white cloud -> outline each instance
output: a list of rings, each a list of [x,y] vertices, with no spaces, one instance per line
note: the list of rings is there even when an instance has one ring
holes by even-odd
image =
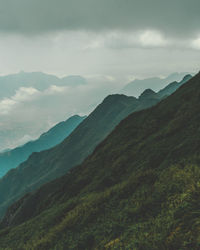
[[[15,109],[17,105],[23,102],[31,101],[34,98],[39,94],[39,91],[37,89],[30,87],[28,88],[22,87],[17,90],[16,91],[15,95],[9,98],[6,98],[0,101],[0,114],[5,115],[9,114],[13,109],[14,107]]]
[[[140,35],[139,40],[142,46],[145,47],[162,47],[167,45],[168,43],[164,38],[161,33],[157,31],[148,30],[144,32]]]
[[[26,88],[24,87],[17,90],[15,94],[9,98],[4,99],[0,101],[0,151],[4,148],[10,148],[25,143],[27,140],[38,137],[42,133],[46,131],[55,124],[66,119],[75,114],[85,115],[92,111],[95,107],[97,105],[109,94],[117,92],[119,86],[113,77],[109,75],[104,76],[100,75],[96,75],[87,77],[87,84],[74,86],[61,86],[53,85],[43,91],[39,91],[34,88]]]
[[[32,87],[22,87],[17,90],[16,91],[15,95],[8,98],[4,98],[3,100],[0,100],[0,114],[3,115],[7,115],[15,109],[21,104],[34,101],[36,99],[41,99],[47,96],[51,95],[51,96],[59,94],[66,94],[66,92],[69,88],[70,87],[51,85],[53,86],[51,86],[43,91],[40,91]]]
[[[62,94],[67,90],[70,88],[66,86],[60,86],[52,85],[42,93],[40,94],[49,95],[60,94],[58,93]]]
[[[32,87],[23,87],[19,88],[16,92],[16,94],[10,99],[12,99],[17,102],[28,101],[29,101],[36,96],[37,96],[38,93],[39,95],[39,91],[36,89]]]
[[[7,98],[5,100],[4,98],[1,102],[0,100],[0,114],[3,115],[8,114],[9,112],[16,103],[17,102],[11,99]]]
[[[193,40],[191,44],[192,46],[192,48],[199,50],[200,50],[200,37],[196,38],[198,39]]]
[[[170,46],[170,38],[165,38],[163,34],[159,31],[151,30],[146,30],[142,31],[134,32],[128,31],[124,32],[120,31],[105,32],[100,35],[101,34],[91,36],[92,38],[85,48],[86,50],[89,49],[94,49],[92,50],[103,48],[119,49],[134,48],[149,48],[153,47],[158,48],[163,47]]]

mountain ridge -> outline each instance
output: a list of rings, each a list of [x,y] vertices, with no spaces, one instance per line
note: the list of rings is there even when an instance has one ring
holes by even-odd
[[[32,247],[36,249],[52,249],[56,248],[63,249],[108,249],[112,248],[135,249],[157,249],[162,246],[166,249],[197,249],[200,244],[199,237],[199,218],[200,190],[199,186],[200,170],[200,160],[199,156],[200,138],[199,133],[200,116],[198,111],[200,106],[200,72],[170,96],[164,99],[156,105],[148,109],[133,113],[119,123],[113,131],[100,143],[89,157],[81,164],[72,169],[68,174],[43,186],[39,189],[29,194],[12,206],[0,226],[9,227],[0,232],[0,245],[5,246],[13,246],[17,244],[22,247]]]
[[[0,82],[1,90],[0,97],[4,97],[3,98],[11,96],[15,94],[15,91],[21,87],[32,87],[37,89],[38,90],[42,91],[46,89],[52,85],[65,86],[73,86],[74,83],[76,85],[75,86],[84,84],[86,83],[86,79],[81,76],[77,75],[71,75],[63,77],[58,77],[54,75],[48,74],[41,72],[19,72],[19,73],[2,76],[0,76]]]
[[[166,85],[170,83],[175,81],[180,82],[183,78],[183,77],[189,73],[175,73],[171,74],[165,78],[154,77],[143,79],[136,79],[133,81],[127,84],[121,91],[121,93],[128,95],[137,96],[141,95],[141,94],[145,89],[152,88],[156,92],[160,91],[160,89],[165,88]]]
[[[81,117],[77,115],[76,115],[69,118],[65,121],[61,122],[57,124],[46,132],[42,134],[39,138],[33,141],[31,141],[25,144],[11,150],[5,151],[7,152],[0,153],[0,177],[2,177],[7,172],[11,169],[16,167],[23,162],[28,159],[28,158],[33,152],[37,152],[51,148],[58,144],[68,136],[86,117]]]
[[[37,188],[43,184],[64,174],[74,166],[80,164],[111,131],[117,126],[120,121],[130,114],[137,111],[148,108],[158,103],[161,100],[157,98],[149,98],[140,100],[134,97],[128,97],[119,93],[118,95],[111,95],[105,98],[103,102],[75,129],[69,137],[60,144],[52,149],[32,154],[27,161],[21,164],[17,169],[7,173],[7,175],[0,179],[0,190],[1,194],[0,201],[0,215],[2,216],[7,206],[26,193]],[[15,190],[9,183],[15,183]]]

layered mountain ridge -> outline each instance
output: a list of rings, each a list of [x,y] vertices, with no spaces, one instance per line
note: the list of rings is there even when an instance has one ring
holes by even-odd
[[[34,152],[40,152],[40,151],[48,149],[62,142],[86,117],[81,117],[77,115],[71,117],[65,121],[59,123],[52,128],[48,131],[42,134],[37,140],[33,141],[31,141],[23,145],[12,150],[8,150],[5,152],[0,153],[0,177],[1,177],[6,174],[6,172],[13,168],[17,167],[17,166],[23,162]]]
[[[0,242],[1,246],[25,249],[145,249],[198,249],[200,245],[199,220],[200,189],[199,185],[200,171],[199,156],[200,140],[199,131],[200,117],[199,113],[200,105],[200,72],[180,88],[173,94],[151,108],[137,112],[131,114],[118,125],[82,164],[74,168],[63,177],[46,184],[39,189],[25,196],[10,207],[1,225],[6,228],[0,232]]]
[[[172,82],[180,82],[182,78],[186,75],[188,75],[188,73],[174,73],[164,78],[155,77],[143,79],[136,79],[133,81],[129,83],[122,89],[120,93],[127,95],[138,96],[146,89],[153,88],[153,91],[158,92],[160,89],[165,88],[166,85]]]
[[[43,184],[56,178],[63,175],[73,167],[81,163],[88,155],[92,153],[95,148],[119,123],[123,119],[132,113],[152,106],[160,101],[156,94],[155,98],[141,98],[128,97],[124,95],[110,95],[104,99],[104,100],[70,135],[70,136],[57,146],[52,149],[32,154],[29,159],[16,168],[8,172],[0,181],[0,215],[3,215],[7,207],[24,194],[30,191],[38,188]]]
[[[42,91],[46,89],[52,85],[63,86],[73,86],[82,85],[86,84],[86,79],[80,76],[68,76],[61,78],[58,77],[53,75],[47,74],[40,72],[25,72],[21,71],[20,73],[3,76],[0,76],[0,83],[1,89],[0,98],[3,98],[11,96],[15,94],[15,91],[21,87],[31,88],[35,88],[38,90]]]

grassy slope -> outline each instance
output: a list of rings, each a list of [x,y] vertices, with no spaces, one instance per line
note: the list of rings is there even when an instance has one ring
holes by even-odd
[[[199,211],[200,199],[200,159],[199,155],[200,141],[200,131],[199,127],[200,121],[200,73],[174,94],[150,109],[132,114],[120,123],[117,127],[96,149],[93,154],[86,159],[84,163],[71,170],[68,174],[54,181],[43,186],[33,193],[28,195],[10,208],[2,225],[11,225],[0,232],[0,246],[4,249],[8,248],[15,249],[116,249],[175,249],[200,249],[200,215]]]

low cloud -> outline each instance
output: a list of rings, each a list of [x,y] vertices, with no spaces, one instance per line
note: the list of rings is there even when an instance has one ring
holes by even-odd
[[[139,40],[142,46],[147,47],[165,47],[167,45],[167,41],[164,38],[160,32],[148,30],[147,31],[141,34],[139,38]]]
[[[24,143],[30,139],[34,139],[57,123],[66,119],[75,114],[83,115],[88,114],[109,94],[116,92],[119,86],[113,79],[112,77],[106,76],[92,76],[87,79],[87,84],[74,86],[62,86],[52,85],[42,91],[32,87],[27,88],[25,87],[18,88],[13,96],[0,100],[0,150],[17,146]]]
[[[53,85],[51,86],[43,92],[43,95],[50,95],[59,94],[63,94],[70,88],[66,86],[59,86]]]
[[[17,142],[25,135],[35,138],[56,123],[74,114],[87,114],[110,93],[116,92],[120,84],[125,85],[129,78],[144,78],[169,74],[176,71],[181,72],[194,72],[199,71],[200,51],[200,33],[199,18],[200,0],[180,0],[172,1],[150,0],[42,0],[0,0],[0,74],[5,75],[22,70],[31,72],[36,71],[47,72],[58,76],[71,75],[80,75],[87,78],[88,84],[79,86],[58,86],[54,80],[50,83],[46,81],[40,89],[35,85],[27,85],[25,80],[23,87],[19,88],[21,82],[17,82],[16,92],[10,91],[8,96],[3,94],[3,81],[0,87],[1,91],[0,96],[5,98],[0,99],[0,147],[6,147]],[[5,135],[8,135],[8,140],[4,142]]]
[[[15,95],[10,97],[11,98],[4,98],[4,99],[0,101],[0,114],[2,115],[6,115],[10,112],[15,108],[17,108],[17,105],[21,104],[21,103],[33,100],[39,93],[40,92],[36,89],[31,87],[29,88],[22,87],[17,90]]]
[[[98,33],[91,33],[90,38],[91,38],[84,50],[95,50],[104,48],[117,50],[120,49],[138,49],[136,48],[145,49],[159,49],[159,48],[175,50],[180,49],[180,50],[187,49],[199,49],[200,45],[200,39],[198,35],[191,38],[184,39],[174,38],[171,37],[158,30],[152,30],[148,29],[150,30],[145,30],[136,32],[130,31],[127,32],[117,31]]]
[[[1,102],[0,100],[0,114],[2,115],[10,113],[8,112],[12,110],[12,106],[13,108],[16,103],[17,102],[11,99],[7,98],[5,100],[4,98]]]
[[[200,35],[197,39],[193,40],[191,44],[192,46],[192,48],[199,50],[200,50]]]

